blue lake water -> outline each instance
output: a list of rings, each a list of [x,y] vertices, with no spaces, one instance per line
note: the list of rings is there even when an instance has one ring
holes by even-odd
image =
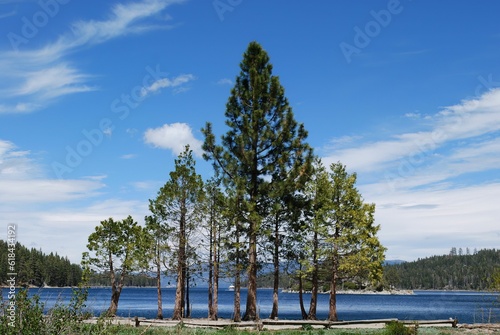
[[[337,299],[337,307],[339,319],[345,320],[397,318],[401,320],[426,320],[456,318],[463,323],[500,322],[500,298],[499,293],[442,291],[415,291],[415,295],[376,295],[366,294],[356,295],[338,294]],[[150,318],[156,318],[157,302],[156,288],[124,288],[120,298],[118,316],[131,317],[136,316]],[[279,319],[301,319],[298,294],[294,293],[279,293]],[[50,288],[31,289],[30,294],[39,294],[48,309],[57,302],[68,302],[72,294],[72,289]],[[90,288],[87,306],[97,316],[108,308],[111,294],[110,288]],[[192,317],[207,317],[207,288],[191,288],[190,293],[192,312]],[[224,318],[232,318],[234,292],[224,289],[219,292],[219,317]],[[272,289],[258,289],[258,308],[261,318],[265,318],[269,316],[272,306]],[[164,288],[162,292],[163,296],[163,309],[164,317],[171,317],[174,305],[175,288]],[[329,295],[320,293],[317,313],[318,319],[326,319],[328,312],[328,303]],[[246,290],[243,288],[241,297],[242,315],[245,308]],[[305,309],[308,309],[310,294],[304,294]],[[7,291],[3,290],[5,300]]]

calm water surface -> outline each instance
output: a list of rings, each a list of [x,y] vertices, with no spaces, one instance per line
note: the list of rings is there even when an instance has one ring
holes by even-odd
[[[458,318],[460,323],[500,322],[500,298],[498,294],[480,292],[416,291],[414,295],[354,295],[338,294],[337,299],[338,319],[345,320],[396,318],[402,320],[424,320]],[[118,316],[137,316],[149,318],[156,318],[157,304],[156,288],[124,288],[119,301]],[[301,319],[298,294],[294,293],[280,293],[279,300],[279,319]],[[107,288],[92,288],[89,292],[87,306],[93,313],[97,315],[106,310],[109,305],[111,290]],[[29,290],[32,294],[38,293],[48,309],[57,302],[68,302],[72,294],[71,289],[49,288]],[[207,288],[191,288],[192,317],[207,317]],[[219,316],[223,318],[232,318],[234,292],[223,289],[219,293]],[[272,289],[258,289],[258,308],[262,318],[268,317],[271,312],[272,302]],[[162,290],[164,317],[171,317],[174,305],[175,288],[166,288]],[[328,294],[321,294],[319,298],[317,313],[318,319],[326,319],[328,312]],[[243,288],[241,306],[244,313],[246,292]],[[306,309],[308,308],[310,294],[304,294]],[[3,290],[4,299],[7,291]]]

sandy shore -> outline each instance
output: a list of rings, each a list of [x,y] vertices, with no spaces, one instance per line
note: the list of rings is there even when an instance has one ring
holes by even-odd
[[[160,320],[141,318],[122,318],[118,317],[106,319],[106,323],[145,327],[174,327],[182,323],[184,327],[203,328],[214,328],[235,327],[240,329],[263,330],[287,330],[302,329],[306,324],[316,329],[328,328],[343,329],[383,329],[388,321],[397,321],[397,319],[371,320],[366,320],[339,322],[318,321],[296,320],[277,320],[263,319],[255,322],[251,321],[240,322],[236,323],[231,320],[223,319],[215,321],[203,318],[197,319],[184,319],[180,321],[168,319]],[[419,328],[429,327],[436,328],[446,328],[448,334],[500,334],[500,324],[454,324],[452,320],[424,320],[420,321],[404,321],[409,327],[413,327],[417,323]],[[83,321],[87,323],[97,323],[98,317]]]

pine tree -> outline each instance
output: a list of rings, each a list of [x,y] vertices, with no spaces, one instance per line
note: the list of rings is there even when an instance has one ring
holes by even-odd
[[[163,309],[161,285],[162,266],[165,262],[166,254],[171,250],[168,244],[168,240],[173,232],[172,228],[165,225],[155,211],[154,201],[150,199],[150,209],[154,215],[145,217],[146,224],[145,229],[150,247],[148,249],[149,258],[152,262],[155,275],[157,291],[157,319],[163,319]],[[148,265],[148,271],[149,269],[149,263]]]
[[[207,183],[205,188],[206,196],[206,209],[208,225],[209,254],[208,293],[208,316],[210,320],[218,320],[218,290],[219,284],[220,262],[221,234],[223,227],[223,213],[225,204],[225,198],[218,185],[218,181],[212,179]]]
[[[161,222],[166,225],[167,229],[174,232],[172,235],[174,247],[173,251],[177,259],[175,266],[177,271],[177,282],[174,309],[172,319],[179,320],[189,314],[189,309],[185,307],[190,305],[187,301],[189,285],[189,257],[195,255],[190,249],[190,244],[196,225],[200,223],[203,197],[203,182],[200,175],[197,174],[195,168],[195,162],[192,155],[192,151],[187,145],[184,150],[175,161],[175,169],[170,174],[170,179],[160,190],[156,199],[151,202],[150,209]]]
[[[119,299],[127,277],[132,271],[144,268],[147,261],[146,255],[147,255],[146,249],[148,246],[146,242],[146,236],[143,229],[136,223],[130,215],[122,221],[116,221],[112,218],[102,221],[100,225],[96,227],[94,232],[89,236],[87,248],[95,254],[89,260],[90,265],[95,267],[100,271],[107,271],[109,275],[109,281],[112,291],[111,301],[107,313],[108,316],[114,316],[118,308]]]
[[[368,280],[373,283],[381,280],[385,249],[376,236],[381,227],[374,224],[375,204],[365,203],[360,193],[355,186],[357,178],[355,173],[349,174],[343,164],[337,163],[330,166],[330,176],[333,188],[333,209],[326,242],[329,247],[329,258],[331,278],[330,286],[329,321],[337,321],[336,298],[336,291],[339,280],[347,278],[359,278],[363,280]]]
[[[305,141],[307,134],[302,124],[296,122],[291,108],[288,103],[278,77],[272,75],[272,66],[269,62],[269,56],[257,42],[251,42],[243,56],[243,60],[240,65],[241,70],[226,106],[226,124],[230,129],[222,138],[222,145],[216,145],[210,122],[203,130],[205,137],[203,148],[205,152],[205,159],[213,161],[215,168],[221,172],[226,186],[235,189],[237,194],[242,194],[242,217],[246,226],[249,259],[247,302],[244,320],[257,320],[257,266],[258,256],[257,243],[261,234],[260,230],[263,219],[269,215],[269,196],[277,197],[280,192],[289,191],[289,185],[307,178],[312,155],[312,151]]]
[[[316,316],[319,286],[320,266],[324,261],[324,250],[321,246],[328,233],[328,227],[330,223],[331,213],[333,209],[333,187],[328,174],[326,170],[319,159],[316,159],[313,179],[309,182],[306,195],[310,198],[311,205],[310,222],[308,225],[303,227],[303,231],[307,236],[306,251],[309,257],[309,261],[305,263],[307,273],[310,275],[312,283],[311,295],[309,311],[307,315],[307,319],[316,320]]]

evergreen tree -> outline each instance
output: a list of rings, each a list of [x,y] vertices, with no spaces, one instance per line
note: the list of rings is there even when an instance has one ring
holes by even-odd
[[[172,240],[173,251],[176,256],[176,262],[175,266],[177,274],[177,283],[174,309],[172,318],[176,320],[186,317],[189,313],[188,309],[189,305],[187,301],[189,285],[189,256],[195,256],[195,253],[190,252],[190,245],[196,245],[190,241],[193,237],[192,234],[196,226],[200,224],[203,196],[203,182],[200,175],[197,174],[195,168],[195,162],[192,155],[192,151],[187,145],[184,150],[175,161],[175,170],[170,173],[170,179],[160,190],[156,199],[151,202],[150,209],[162,224],[166,225],[167,229],[173,231]]]
[[[154,202],[150,199],[150,209],[153,213],[153,216],[148,216],[145,218],[146,224],[145,229],[148,235],[149,246],[149,259],[151,259],[153,264],[153,269],[155,273],[155,277],[157,290],[157,304],[158,306],[156,319],[163,319],[162,298],[161,284],[162,266],[165,262],[166,254],[171,250],[168,244],[168,240],[172,232],[172,228],[164,225],[156,214],[155,216],[155,209]]]
[[[347,173],[345,166],[340,163],[330,165],[330,177],[332,181],[333,191],[331,220],[325,242],[329,249],[328,254],[331,271],[329,314],[328,319],[332,321],[337,321],[336,298],[336,292],[338,281],[347,278],[359,278],[373,283],[381,280],[385,249],[376,236],[381,226],[374,224],[375,205],[364,202],[360,193],[355,186],[357,177],[355,173],[351,174]]]
[[[107,313],[108,316],[114,316],[118,308],[119,299],[127,277],[132,271],[144,268],[147,261],[148,262],[146,249],[148,246],[146,236],[143,229],[136,223],[131,216],[121,221],[116,221],[111,218],[107,220],[101,221],[100,225],[96,227],[94,232],[89,236],[87,248],[95,255],[89,258],[89,264],[94,267],[99,271],[106,271],[109,275],[109,281],[111,285],[111,301]]]
[[[208,316],[210,320],[218,320],[218,293],[220,270],[220,251],[222,243],[221,238],[224,218],[223,217],[224,208],[226,204],[225,198],[218,185],[218,183],[214,178],[207,183],[205,188],[206,196],[206,211],[208,227],[209,254],[208,264],[209,268],[208,275]]]
[[[309,225],[303,227],[303,231],[307,236],[306,250],[308,257],[303,264],[306,268],[306,273],[310,276],[312,286],[310,304],[307,318],[312,320],[316,319],[320,271],[320,266],[324,261],[324,250],[322,247],[324,240],[328,234],[328,226],[330,222],[331,213],[333,209],[333,188],[328,174],[326,170],[319,159],[316,158],[314,174],[312,179],[308,184],[306,195],[310,198],[311,206],[310,221]]]
[[[45,285],[61,287],[62,286],[76,286],[80,283],[82,272],[81,267],[76,264],[72,264],[67,257],[61,257],[52,253],[46,255],[42,250],[33,248],[29,249],[17,242],[14,248],[14,252],[16,260],[15,265],[15,272],[17,272],[17,284],[24,286],[32,285],[39,286]],[[9,252],[8,243],[0,239],[0,284],[5,284],[8,279],[7,274],[11,272],[8,267]]]
[[[500,250],[490,249],[476,251],[473,255],[460,255],[451,253],[447,255],[429,257],[412,262],[406,262],[401,264],[387,265],[384,268],[384,282],[389,286],[401,289],[431,289],[466,290],[485,290],[490,288],[492,278],[494,278],[495,269],[500,267]]]
[[[210,123],[202,130],[205,136],[203,148],[205,152],[205,159],[213,161],[215,167],[221,174],[226,186],[235,189],[235,194],[241,194],[241,217],[245,226],[246,237],[248,242],[248,285],[247,302],[244,320],[257,320],[257,268],[258,254],[257,245],[261,232],[262,221],[269,215],[269,196],[277,197],[280,192],[287,192],[291,189],[288,185],[306,180],[313,151],[304,141],[308,135],[302,124],[297,123],[286,98],[278,77],[272,75],[272,66],[269,62],[269,56],[257,42],[251,42],[243,56],[243,60],[240,65],[241,70],[226,106],[226,124],[230,129],[222,138],[222,146],[216,144]]]

